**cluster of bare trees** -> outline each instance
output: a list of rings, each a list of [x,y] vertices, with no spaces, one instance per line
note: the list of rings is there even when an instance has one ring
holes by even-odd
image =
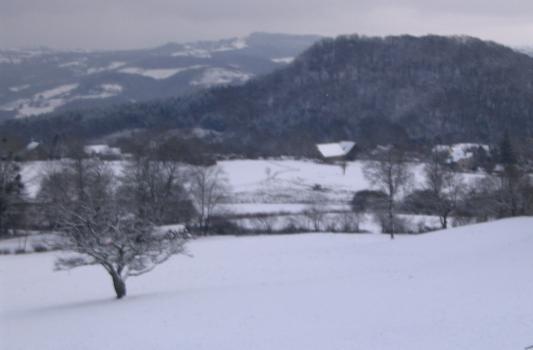
[[[447,161],[448,154],[437,152],[432,152],[423,169],[423,180],[421,188],[411,192],[414,175],[404,154],[401,150],[390,147],[381,152],[377,160],[369,162],[364,169],[364,174],[367,179],[378,191],[362,191],[355,196],[352,205],[353,211],[363,211],[370,210],[376,213],[384,233],[389,233],[391,238],[394,239],[394,234],[405,228],[398,216],[399,210],[406,210],[419,214],[428,214],[438,216],[442,229],[446,229],[449,224],[449,218],[458,211],[459,206],[466,194],[466,186],[461,175],[454,171]]]
[[[197,218],[196,227],[199,233],[205,235],[210,231],[211,220],[217,208],[220,212],[221,205],[228,193],[229,187],[228,181],[222,169],[216,166],[205,167],[197,166],[189,168],[188,176],[190,180],[189,187],[190,196],[197,210]]]
[[[118,299],[126,295],[126,281],[128,277],[140,275],[150,271],[175,254],[183,253],[185,243],[190,234],[183,229],[162,230],[160,225],[180,223],[184,226],[206,232],[211,215],[225,193],[222,171],[217,166],[185,168],[173,161],[157,160],[142,156],[128,163],[122,169],[112,168],[110,163],[95,159],[77,159],[64,162],[51,171],[43,180],[39,197],[40,201],[47,204],[47,216],[56,231],[61,235],[63,248],[73,253],[56,261],[56,269],[68,269],[86,265],[101,265],[111,278]]]
[[[403,223],[398,217],[400,211],[409,213],[433,215],[439,218],[441,229],[447,229],[451,217],[467,220],[484,221],[491,219],[533,214],[533,184],[524,161],[520,161],[510,139],[506,135],[495,151],[498,167],[493,172],[467,182],[462,174],[457,172],[449,161],[449,155],[445,152],[432,151],[425,162],[422,173],[423,179],[414,190],[412,186],[414,176],[402,151],[393,147],[384,148],[375,160],[369,161],[364,169],[364,175],[377,191],[366,190],[356,193],[352,202],[352,209],[356,212],[373,211],[381,224],[382,232],[389,233],[392,239]]]

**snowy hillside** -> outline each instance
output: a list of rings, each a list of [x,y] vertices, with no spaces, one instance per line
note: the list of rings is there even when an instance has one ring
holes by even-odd
[[[88,267],[68,272],[52,272],[53,253],[0,257],[0,348],[5,349],[194,349],[288,349],[407,349],[418,350],[481,349],[485,350],[522,349],[533,344],[533,287],[531,250],[533,237],[529,229],[533,224],[532,218],[517,218],[423,235],[405,237],[392,241],[380,235],[307,234],[300,235],[238,238],[208,238],[190,242],[189,251],[194,257],[176,257],[150,274],[129,281],[129,297],[118,302],[114,299],[110,280],[100,267]]]

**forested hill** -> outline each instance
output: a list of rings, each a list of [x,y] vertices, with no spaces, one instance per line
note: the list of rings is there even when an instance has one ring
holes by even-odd
[[[312,142],[342,139],[352,139],[361,143],[403,143],[468,141],[497,142],[505,130],[515,137],[530,138],[533,134],[533,58],[501,45],[468,37],[413,36],[396,36],[381,38],[342,36],[335,39],[325,39],[311,47],[287,67],[251,81],[241,86],[216,88],[187,97],[85,112],[72,112],[5,123],[1,128],[25,137],[46,138],[56,134],[66,134],[91,138],[132,128],[161,128],[165,129],[198,127],[220,131],[223,140],[235,150],[268,154],[299,154]]]

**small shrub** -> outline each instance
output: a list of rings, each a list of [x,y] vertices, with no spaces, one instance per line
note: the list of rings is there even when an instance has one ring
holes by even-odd
[[[359,226],[360,220],[360,216],[358,213],[352,212],[345,212],[340,215],[339,220],[341,224],[341,231],[348,233],[355,233],[360,232],[360,228]]]
[[[6,248],[2,248],[1,250],[0,248],[0,255],[7,255],[12,253],[10,249]]]
[[[23,248],[18,248],[13,252],[16,254],[25,254],[26,252],[27,251]]]
[[[361,213],[371,211],[376,211],[381,210],[386,207],[387,197],[385,193],[381,191],[367,190],[363,190],[355,193],[352,199],[351,204],[352,210],[356,213]]]
[[[210,225],[209,234],[214,235],[239,235],[243,233],[241,228],[236,224],[231,221],[224,218],[213,218]]]
[[[434,231],[437,229],[428,226],[423,222],[419,222],[417,225],[417,233],[421,233],[420,234],[429,232]]]
[[[32,244],[33,251],[38,253],[42,252],[46,252],[48,251],[48,247],[42,244],[34,244],[33,246]]]
[[[324,191],[324,189],[322,185],[320,184],[315,184],[312,186],[312,190],[315,191]]]

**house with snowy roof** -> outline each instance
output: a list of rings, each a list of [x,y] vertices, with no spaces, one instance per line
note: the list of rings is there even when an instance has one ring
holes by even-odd
[[[17,152],[17,156],[24,160],[40,160],[49,158],[49,153],[47,149],[40,143],[36,141],[32,140]]]
[[[355,148],[356,143],[351,141],[339,141],[341,142],[331,143],[317,144],[316,146],[321,156],[324,160],[333,162],[338,161],[344,161],[350,159],[353,155]]]
[[[480,152],[484,152],[485,154],[489,154],[490,150],[489,146],[484,144],[472,143],[456,143],[458,144],[444,145],[437,145],[431,150],[435,153],[441,153],[446,155],[446,162],[449,164],[454,165],[460,169],[467,170],[474,168],[475,158]]]
[[[84,147],[84,151],[88,156],[95,157],[100,157],[117,158],[121,156],[122,154],[121,149],[117,147],[111,147],[107,145],[103,144],[97,144],[95,145],[87,145]]]

